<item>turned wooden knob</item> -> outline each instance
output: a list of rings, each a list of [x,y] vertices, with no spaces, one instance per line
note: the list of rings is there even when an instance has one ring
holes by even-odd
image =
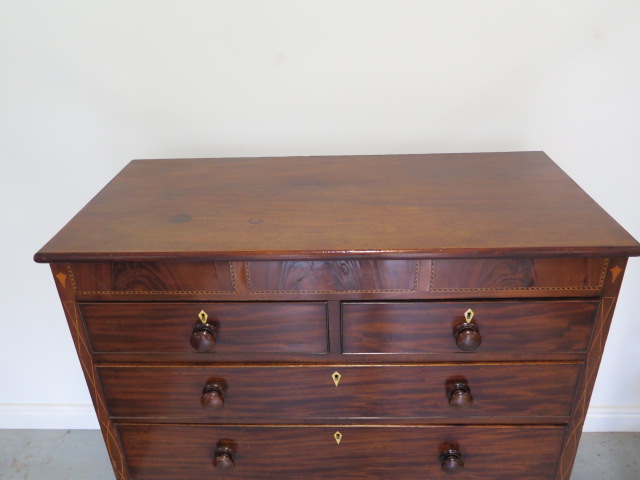
[[[226,386],[224,384],[216,382],[217,383],[209,383],[204,387],[203,392],[201,398],[201,402],[202,406],[215,410],[221,409],[224,405],[225,400],[224,398],[224,394],[226,390]]]
[[[235,465],[235,459],[234,461],[235,454],[233,450],[230,446],[225,445],[219,446],[216,450],[214,459],[213,464],[216,469],[225,470],[232,469]]]
[[[214,325],[207,323],[203,323],[199,322],[194,327],[190,339],[191,346],[198,352],[209,352],[213,350],[215,346],[217,337],[217,329]]]
[[[464,322],[455,327],[454,334],[456,344],[459,349],[465,351],[474,351],[478,349],[482,342],[482,338],[477,324],[469,322]]]
[[[460,382],[452,385],[448,390],[447,394],[449,402],[449,406],[454,409],[459,410],[464,409],[470,407],[473,403],[473,397],[470,388],[466,383]]]
[[[464,462],[463,462],[461,453],[456,449],[447,449],[440,455],[441,461],[441,470],[446,474],[456,474],[462,471],[464,467]]]

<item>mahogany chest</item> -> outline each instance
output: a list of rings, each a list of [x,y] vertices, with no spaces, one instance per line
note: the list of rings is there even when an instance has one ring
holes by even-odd
[[[445,478],[449,473],[463,479],[568,480],[628,256],[640,255],[640,245],[541,152],[334,157],[145,160],[132,162],[34,256],[37,262],[49,262],[118,480],[274,479],[290,480]]]

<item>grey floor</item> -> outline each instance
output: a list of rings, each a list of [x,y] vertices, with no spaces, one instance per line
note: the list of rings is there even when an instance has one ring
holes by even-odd
[[[92,430],[0,430],[0,480],[114,480],[114,478],[100,432]],[[640,433],[589,433],[583,435],[571,480],[640,480]]]

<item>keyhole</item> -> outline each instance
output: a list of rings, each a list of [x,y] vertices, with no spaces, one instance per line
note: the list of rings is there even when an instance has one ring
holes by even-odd
[[[340,444],[342,438],[342,434],[338,431],[334,434],[334,438],[338,445]]]
[[[202,323],[207,323],[208,317],[207,313],[203,310],[198,314],[198,317]]]
[[[341,376],[337,371],[332,374],[332,378],[336,387],[338,386],[341,378]]]
[[[474,316],[474,313],[472,309],[468,309],[464,314],[464,316],[466,320],[467,323],[471,322]]]

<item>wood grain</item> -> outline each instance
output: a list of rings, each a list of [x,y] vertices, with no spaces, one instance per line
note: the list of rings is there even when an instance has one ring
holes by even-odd
[[[542,152],[504,153],[219,159],[134,160],[112,181],[35,256],[36,261],[134,260],[221,259],[309,260],[314,258],[427,257],[583,256],[640,255],[640,245]]]
[[[445,418],[453,422],[466,422],[475,417],[491,417],[493,422],[500,423],[500,416],[519,418],[522,423],[535,416],[569,417],[582,364],[568,363],[564,364],[476,364],[412,366],[387,365],[377,366],[332,365],[313,367],[296,365],[282,366],[171,366],[167,365],[143,366],[100,366],[99,373],[103,390],[110,408],[110,414],[115,417],[177,419],[184,422],[230,421],[264,419],[297,419],[416,418]],[[454,410],[448,405],[447,386],[459,381],[468,384],[474,397],[474,404],[468,409]],[[225,384],[224,407],[219,410],[202,408],[201,399],[203,388],[208,383]],[[335,386],[331,375],[336,371],[341,374],[340,383]]]
[[[196,480],[219,477],[211,465],[217,444],[222,440],[236,446],[235,467],[220,477],[241,480],[300,480],[322,480],[342,478],[365,480],[413,480],[421,478],[442,478],[440,454],[450,445],[455,445],[462,455],[465,466],[460,478],[475,480],[515,479],[522,480],[549,480],[554,473],[564,432],[563,427],[419,427],[366,427],[332,425],[317,427],[184,426],[166,425],[132,425],[120,424],[119,429],[129,464],[132,480]],[[338,445],[333,436],[338,430],[343,436]]]
[[[209,317],[208,322],[216,326],[218,333],[215,347],[212,352],[200,354],[203,362],[208,357],[229,353],[252,353],[261,352],[323,354],[328,350],[326,304],[321,302],[313,303],[229,303],[80,303],[80,310],[91,339],[92,352],[133,353],[169,353],[194,352],[190,340],[194,325],[199,322],[198,313],[205,310]]]
[[[610,269],[607,273],[592,336],[589,343],[589,348],[584,370],[581,376],[578,390],[572,410],[572,415],[567,428],[568,432],[564,442],[555,480],[570,480],[571,474],[583,427],[604,350],[606,340],[610,327],[625,271],[628,258],[612,258],[610,264]],[[619,372],[619,379],[622,384],[626,379],[624,372]]]
[[[112,262],[78,263],[68,264],[66,270],[72,281],[74,289],[80,294],[132,294],[136,295],[174,293],[178,292],[187,293],[235,293],[235,279],[234,272],[229,262],[128,262],[116,261]]]
[[[468,480],[568,480],[628,256],[640,256],[640,245],[542,152],[509,153],[167,160],[133,161],[34,256],[37,262],[49,262],[118,480],[189,480],[207,478],[324,480],[335,478],[370,480],[441,478],[447,469]],[[463,317],[469,307],[476,313],[472,319]]]
[[[378,354],[449,353],[455,358],[473,354],[457,348],[453,332],[454,328],[464,321],[464,312],[470,308],[476,313],[472,320],[478,325],[483,341],[477,353],[500,352],[586,352],[598,304],[595,300],[569,301],[554,300],[550,301],[422,302],[345,302],[342,306],[343,328],[343,352],[353,354],[374,353]]]
[[[71,335],[94,408],[116,480],[130,480],[127,463],[115,425],[109,415],[108,406],[103,394],[98,377],[96,364],[89,347],[89,336],[82,322],[77,304],[74,300],[74,291],[67,273],[66,264],[51,264],[51,270],[63,308]]]
[[[321,293],[362,292],[383,293],[408,292],[416,290],[418,285],[418,261],[388,260],[344,260],[342,261],[314,261],[246,262],[248,290],[253,293]]]
[[[431,270],[430,291],[439,292],[463,291],[464,292],[500,290],[581,290],[590,290],[592,294],[597,294],[601,289],[608,262],[603,258],[521,258],[517,259],[483,259],[479,260],[457,259],[433,260]]]

